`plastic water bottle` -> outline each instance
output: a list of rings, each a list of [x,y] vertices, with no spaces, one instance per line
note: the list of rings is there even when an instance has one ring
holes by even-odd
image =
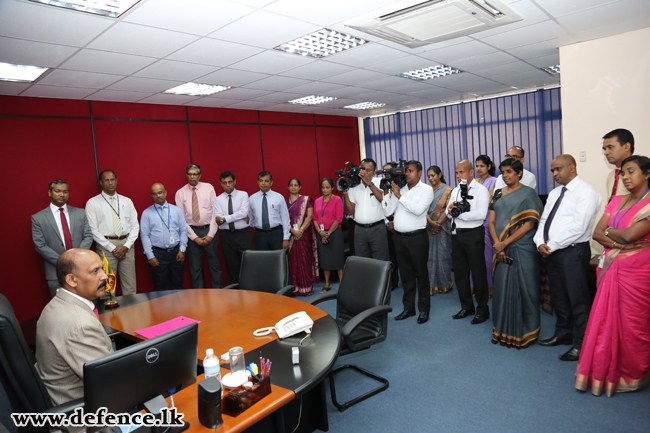
[[[210,348],[206,350],[206,357],[204,358],[203,365],[205,376],[205,378],[211,377],[215,377],[221,384],[221,373],[219,360],[214,354],[214,350]]]

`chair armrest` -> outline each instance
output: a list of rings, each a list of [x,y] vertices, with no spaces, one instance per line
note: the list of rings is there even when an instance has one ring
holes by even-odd
[[[343,338],[348,346],[352,351],[356,351],[356,345],[350,338],[351,333],[366,320],[373,317],[385,314],[387,314],[393,310],[391,306],[387,305],[381,305],[366,310],[355,316],[343,326],[340,331]]]
[[[223,288],[224,289],[239,289],[239,283],[233,283],[235,284],[231,284]]]
[[[317,295],[313,297],[306,301],[308,303],[312,305],[316,305],[322,302],[337,299],[338,293],[339,292],[325,292],[327,293]]]
[[[277,294],[287,296],[292,294],[295,290],[295,286],[291,285],[288,285],[278,291]]]
[[[44,410],[43,413],[62,413],[70,415],[78,408],[84,408],[84,398],[80,398],[78,399],[72,400],[62,404]]]

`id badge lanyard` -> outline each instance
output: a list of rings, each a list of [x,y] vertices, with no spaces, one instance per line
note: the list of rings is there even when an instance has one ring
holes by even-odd
[[[170,245],[174,245],[175,239],[171,231],[171,209],[168,209],[168,221],[166,225],[163,218],[161,214],[155,205],[154,204],[154,208],[158,214],[163,224],[168,230],[170,237]]]

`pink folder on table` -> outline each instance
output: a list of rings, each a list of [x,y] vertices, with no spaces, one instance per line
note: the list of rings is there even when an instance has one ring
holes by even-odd
[[[150,327],[144,328],[134,332],[139,335],[148,339],[155,337],[174,330],[187,325],[194,323],[200,323],[200,321],[182,316],[180,316],[175,318]]]

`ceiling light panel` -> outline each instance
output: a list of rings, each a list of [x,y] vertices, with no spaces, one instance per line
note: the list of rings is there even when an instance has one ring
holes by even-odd
[[[129,9],[141,0],[64,0],[29,0],[31,1],[78,11],[114,18],[118,17]]]
[[[49,69],[35,66],[13,64],[0,62],[0,80],[4,81],[21,82],[32,82],[41,76],[41,75]]]
[[[560,65],[552,65],[547,67],[541,68],[544,71],[552,75],[555,75],[560,74]]]
[[[454,74],[457,74],[461,72],[460,70],[447,66],[443,65],[438,65],[440,66],[435,66],[406,72],[399,74],[399,76],[415,80],[422,81],[434,78],[437,78]]]
[[[386,105],[385,103],[367,102],[363,102],[361,103],[345,106],[342,108],[357,110],[363,110],[377,108],[382,107]]]
[[[168,93],[181,95],[200,96],[205,96],[214,94],[223,91],[227,90],[231,88],[230,86],[213,85],[192,83],[191,82],[173,88],[165,91],[164,93]]]
[[[274,49],[304,56],[317,58],[321,58],[351,49],[369,42],[366,40],[329,29],[323,29],[300,38],[287,42],[276,47]]]
[[[291,104],[304,105],[315,105],[334,100],[339,99],[335,97],[322,96],[312,95],[310,96],[289,101],[287,102]]]

